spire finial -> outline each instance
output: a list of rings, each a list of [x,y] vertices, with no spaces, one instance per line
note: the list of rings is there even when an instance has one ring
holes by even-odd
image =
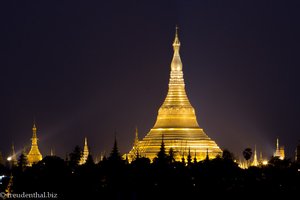
[[[34,119],[33,123],[32,132],[33,130],[33,135],[32,139],[38,138],[37,137],[37,133],[36,135],[37,130],[36,123]]]
[[[33,129],[36,128],[36,119],[34,115],[33,120]]]
[[[175,33],[175,38],[173,43],[173,47],[175,52],[179,51],[180,45],[180,43],[178,33],[179,28],[176,24]]]
[[[138,138],[138,129],[136,125],[136,129],[135,136],[137,140]]]
[[[179,53],[180,45],[180,43],[178,33],[178,28],[179,30],[178,26],[176,26],[175,33],[175,38],[173,44],[173,48],[174,52],[173,57],[171,64],[171,72],[173,72],[177,71],[175,72],[180,74],[176,74],[176,77],[181,76],[181,77],[183,76],[182,73],[182,64]]]
[[[86,147],[87,145],[87,137],[85,137],[85,143],[84,141]]]
[[[36,129],[36,122],[34,118],[33,123],[33,129]]]
[[[136,125],[135,135],[134,142],[134,146],[136,146],[136,148],[139,142],[138,133],[138,129]]]

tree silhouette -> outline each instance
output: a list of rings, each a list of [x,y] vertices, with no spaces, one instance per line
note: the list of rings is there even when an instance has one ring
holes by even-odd
[[[251,158],[252,154],[252,149],[251,148],[247,148],[243,151],[243,155],[247,163],[247,167],[249,164],[249,159]]]
[[[184,199],[192,195],[202,194],[203,191],[210,192],[214,192],[216,187],[223,195],[249,191],[249,189],[265,193],[271,193],[278,190],[282,194],[288,193],[296,191],[299,187],[300,176],[298,171],[299,165],[288,160],[281,160],[275,157],[269,161],[269,165],[257,168],[250,168],[243,170],[238,167],[236,163],[232,162],[233,154],[227,150],[224,149],[222,159],[219,155],[215,158],[208,161],[204,160],[190,166],[184,164],[180,162],[174,162],[174,151],[170,148],[166,156],[165,153],[165,147],[163,141],[160,149],[162,153],[158,153],[155,163],[151,163],[149,158],[141,157],[133,161],[129,164],[125,165],[123,159],[119,162],[112,162],[104,159],[96,166],[90,153],[85,164],[79,166],[74,170],[69,166],[65,160],[55,156],[47,156],[41,161],[31,167],[27,167],[23,162],[25,155],[21,155],[18,160],[19,167],[13,169],[0,169],[0,171],[7,176],[1,180],[0,189],[2,192],[7,187],[11,171],[14,177],[11,188],[15,193],[23,192],[42,191],[48,190],[57,192],[65,199],[72,199],[78,196],[82,198],[93,199],[99,198],[100,196],[104,199],[144,199],[153,199],[163,197],[167,199]],[[117,145],[114,145],[112,156],[118,154],[118,150]],[[190,156],[181,154],[187,164]],[[73,153],[76,154],[81,151],[76,147]],[[160,159],[165,159],[164,162],[157,164]],[[249,155],[250,150],[247,150],[247,156],[251,159]],[[22,172],[20,166],[26,167]],[[170,192],[170,190],[175,191],[182,191],[183,188],[183,192]],[[195,152],[192,158],[195,158],[197,154]]]
[[[24,171],[26,168],[28,164],[27,156],[26,156],[24,152],[23,151],[19,157],[18,162],[18,167],[22,170],[20,171]]]
[[[81,150],[80,146],[76,145],[72,153],[69,154],[69,164],[71,168],[72,169],[76,168],[79,164],[80,159],[82,155],[82,148]]]
[[[197,162],[196,150],[195,152],[193,161],[195,165]]]
[[[229,150],[225,149],[224,149],[222,154],[222,158],[225,160],[227,160],[234,161],[234,157],[233,152],[232,154]]]
[[[183,165],[187,164],[185,162],[184,152],[182,155],[181,161]]]
[[[85,163],[85,165],[94,165],[95,164],[93,158],[91,154],[89,154]]]
[[[115,136],[114,144],[111,152],[109,158],[108,156],[108,160],[113,161],[121,161],[122,159],[122,158],[118,149],[117,142],[117,140]]]
[[[190,151],[190,147],[189,149],[187,158],[187,162],[188,166],[190,166],[192,162],[191,152]]]
[[[172,147],[171,149],[170,147],[167,158],[169,164],[173,163],[174,161],[175,163],[175,153]]]
[[[207,148],[205,161],[208,162],[209,160],[208,148]]]
[[[125,160],[125,164],[129,164],[128,155],[126,154]]]
[[[291,162],[289,159],[284,159],[282,161],[279,157],[275,156],[276,157],[272,156],[268,163],[269,167],[270,166],[282,169],[286,168],[290,166]]]
[[[162,140],[160,150],[157,154],[157,156],[158,157],[154,158],[154,163],[162,164],[166,164],[167,162],[167,156],[164,143],[164,137],[162,134]]]
[[[99,163],[102,162],[106,162],[107,160],[107,158],[105,154],[102,159]]]

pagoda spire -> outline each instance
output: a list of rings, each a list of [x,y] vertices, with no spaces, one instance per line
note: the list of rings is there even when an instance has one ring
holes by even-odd
[[[31,143],[31,148],[29,152],[27,157],[28,159],[29,166],[30,166],[35,163],[40,162],[38,161],[42,160],[42,155],[39,150],[38,146],[37,129],[35,121],[34,120],[32,129],[33,135],[31,139],[32,145]]]
[[[137,145],[139,141],[138,134],[138,128],[136,127],[135,133],[134,146],[136,146]]]
[[[84,142],[84,146],[81,158],[80,159],[79,164],[81,165],[86,163],[89,153],[89,150],[88,146],[87,137],[85,137]]]
[[[168,91],[167,95],[163,104],[159,110],[157,119],[154,128],[170,127],[187,128],[185,127],[194,128],[198,128],[199,126],[196,118],[194,109],[190,103],[185,90],[185,85],[183,75],[183,67],[180,56],[179,52],[181,44],[179,38],[178,27],[176,27],[175,36],[174,41],[172,46],[174,51],[173,56],[171,63],[170,78],[169,77]]]
[[[256,146],[255,144],[254,156],[252,164],[252,166],[258,166],[259,164],[257,159],[257,155]]]
[[[36,125],[34,120],[32,130],[33,134],[32,138],[31,141],[32,139],[32,144],[38,145],[37,144],[37,140],[38,140],[36,132],[37,132],[37,130]]]
[[[50,156],[54,156],[54,153],[52,147],[50,150]]]
[[[174,53],[179,53],[180,46],[180,42],[178,34],[179,27],[177,26],[176,25],[175,36],[173,44]]]
[[[215,142],[206,135],[202,128],[200,128],[197,119],[195,110],[191,104],[186,93],[183,72],[183,66],[180,55],[180,51],[181,43],[179,37],[179,30],[176,26],[174,40],[172,44],[173,50],[173,56],[170,65],[170,74],[169,78],[168,91],[165,99],[158,111],[156,121],[153,127],[143,139],[139,141],[139,148],[142,149],[143,155],[152,160],[156,157],[161,145],[160,141],[161,133],[164,133],[164,144],[168,147],[172,146],[173,143],[176,143],[176,148],[182,150],[181,155],[175,158],[180,161],[180,156],[188,153],[188,146],[191,152],[196,151],[196,155],[197,159],[201,160],[205,159],[205,153],[208,147],[210,157],[214,158],[222,153],[222,151]],[[129,158],[133,157],[135,152],[133,147],[129,154]]]
[[[178,31],[179,28],[176,26],[175,36],[173,44],[172,44],[174,52],[173,54],[173,58],[171,64],[171,72],[180,71],[182,72],[182,64],[179,52],[180,50],[180,44],[181,46],[179,38]],[[183,78],[183,74],[181,72],[181,78]]]
[[[277,137],[276,144],[276,151],[274,153],[274,157],[279,157],[279,159],[283,160],[285,158],[284,147],[283,146],[279,146],[279,140]]]

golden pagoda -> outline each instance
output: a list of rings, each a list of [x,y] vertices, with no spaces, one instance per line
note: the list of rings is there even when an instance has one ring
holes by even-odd
[[[174,55],[171,63],[170,80],[169,78],[168,92],[165,100],[159,110],[156,122],[154,126],[142,141],[138,141],[139,155],[147,157],[152,160],[155,158],[160,148],[163,134],[164,138],[164,142],[167,152],[171,147],[176,154],[175,160],[180,161],[183,155],[188,155],[188,151],[195,152],[195,158],[199,161],[205,159],[208,154],[210,159],[214,158],[222,153],[222,151],[214,141],[207,136],[199,126],[196,117],[194,109],[190,103],[185,90],[185,85],[183,75],[181,58],[179,53],[180,47],[180,43],[178,35],[178,28],[176,27],[175,39],[173,43]],[[135,146],[129,153],[129,157],[135,157],[137,147]]]
[[[259,164],[257,157],[256,145],[255,144],[254,156],[253,161],[251,165],[252,166],[256,166],[256,168]]]
[[[279,146],[279,140],[277,137],[276,144],[276,151],[274,153],[274,157],[278,157],[279,159],[284,160],[285,157],[284,146]]]
[[[39,150],[37,140],[38,142],[37,133],[36,135],[37,129],[35,123],[33,125],[32,132],[33,130],[32,142],[31,148],[27,156],[28,160],[28,162],[29,166],[30,166],[35,163],[40,162],[38,161],[42,160],[42,155]]]
[[[135,132],[135,138],[133,143],[133,147],[130,154],[129,155],[130,159],[129,157],[130,160],[134,160],[140,156],[140,153],[141,149],[139,147],[138,131],[138,130],[137,126]],[[125,157],[128,156],[126,153]]]
[[[87,142],[87,138],[85,137],[84,143],[84,147],[81,158],[80,159],[79,163],[80,165],[85,164],[89,154],[88,146]]]

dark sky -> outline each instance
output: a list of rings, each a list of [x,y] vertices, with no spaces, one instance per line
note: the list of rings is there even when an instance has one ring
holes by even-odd
[[[122,153],[129,151],[133,142],[135,125],[139,128],[140,137],[144,137],[155,123],[158,109],[166,96],[170,65],[173,53],[172,45],[176,23],[180,26],[181,55],[187,92],[190,100],[196,111],[200,126],[222,149],[226,148],[232,151],[239,157],[243,149],[256,146],[266,156],[271,156],[275,146],[276,137],[280,138],[281,144],[285,146],[287,156],[292,157],[300,136],[299,132],[300,110],[299,48],[300,42],[300,1],[293,1],[138,1],[97,1],[93,2],[59,1],[9,1],[0,5],[0,65],[1,69],[0,78],[0,151],[7,155],[13,141],[18,151],[30,144],[32,122],[35,117],[37,123],[40,149],[43,155],[49,154],[51,148],[55,149],[56,154],[63,157],[73,149],[76,144],[82,145],[86,135],[93,154],[97,155],[104,151],[109,152],[113,144],[114,132],[116,131],[120,149]]]

